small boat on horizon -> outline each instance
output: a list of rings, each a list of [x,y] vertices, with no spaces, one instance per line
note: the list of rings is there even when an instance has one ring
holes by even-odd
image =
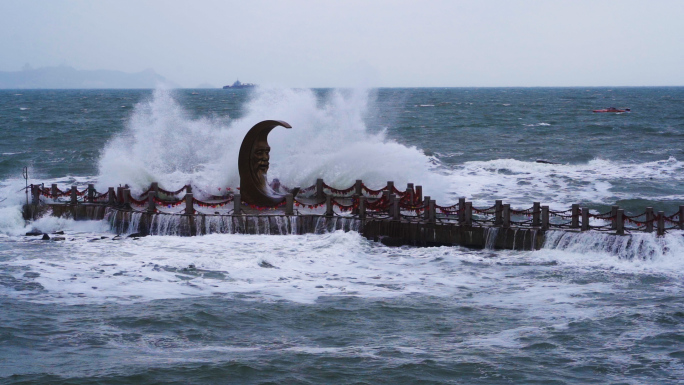
[[[610,108],[595,110],[592,111],[595,113],[614,113],[629,112],[632,110],[628,108],[624,109],[618,109],[614,107],[608,107]]]

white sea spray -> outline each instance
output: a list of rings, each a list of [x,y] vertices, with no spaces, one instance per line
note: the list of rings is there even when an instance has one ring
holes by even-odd
[[[242,139],[251,126],[262,120],[272,119],[286,121],[294,127],[289,130],[279,127],[273,130],[269,137],[272,150],[269,178],[279,178],[284,185],[308,187],[321,177],[330,185],[346,188],[361,178],[370,188],[381,188],[390,179],[400,188],[410,182],[428,187],[435,197],[446,196],[448,177],[434,171],[435,167],[419,149],[403,145],[387,139],[383,132],[372,134],[365,125],[364,116],[373,103],[367,90],[340,90],[331,92],[322,102],[311,89],[259,89],[245,107],[246,113],[241,119],[233,120],[203,118],[191,119],[168,90],[156,90],[152,98],[138,104],[124,132],[112,139],[104,150],[99,165],[98,190],[125,183],[141,190],[154,180],[170,189],[188,183],[215,188],[239,185],[237,158]]]

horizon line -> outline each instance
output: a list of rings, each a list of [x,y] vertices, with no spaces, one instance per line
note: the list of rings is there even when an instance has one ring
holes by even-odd
[[[265,88],[280,88],[303,89],[357,89],[361,88],[370,89],[461,89],[488,88],[679,88],[684,87],[684,85],[591,85],[581,85],[577,86],[390,86],[368,87],[340,86],[316,86],[312,87],[294,86],[290,87],[278,86],[268,86]],[[4,91],[19,90],[23,91],[32,90],[50,90],[54,91],[59,90],[154,90],[160,87],[146,87],[88,88],[42,88],[38,87],[34,88],[4,88],[0,87],[0,91]],[[175,90],[193,89],[196,90],[225,90],[221,87],[174,87],[166,89]],[[258,84],[255,88],[260,88]]]

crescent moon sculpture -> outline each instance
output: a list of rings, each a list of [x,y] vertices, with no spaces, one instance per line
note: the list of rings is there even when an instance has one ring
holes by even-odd
[[[284,201],[284,195],[275,193],[268,185],[266,176],[269,166],[269,158],[270,147],[267,141],[268,135],[273,128],[280,126],[287,128],[292,128],[289,124],[283,121],[271,120],[265,120],[254,125],[247,133],[242,142],[239,153],[238,165],[240,177],[240,193],[243,201],[254,205],[270,207],[275,206]]]

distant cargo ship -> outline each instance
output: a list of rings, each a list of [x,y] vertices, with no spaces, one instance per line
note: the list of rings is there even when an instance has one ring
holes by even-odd
[[[252,83],[242,83],[238,80],[237,80],[231,85],[227,85],[222,88],[225,89],[236,89],[251,88],[256,87],[256,85]]]

